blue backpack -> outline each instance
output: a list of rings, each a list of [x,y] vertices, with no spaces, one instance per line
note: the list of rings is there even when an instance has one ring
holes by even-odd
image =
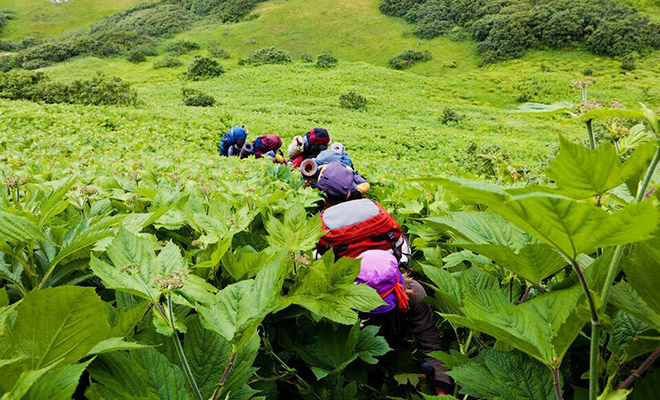
[[[321,165],[328,164],[332,162],[336,162],[340,163],[345,166],[352,167],[352,162],[350,158],[347,154],[334,150],[323,150],[316,158],[312,159],[320,166]]]

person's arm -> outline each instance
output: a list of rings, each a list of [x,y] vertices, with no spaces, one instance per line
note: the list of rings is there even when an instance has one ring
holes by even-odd
[[[293,164],[294,168],[299,168],[303,160],[303,155],[299,156],[293,160]]]
[[[432,308],[427,304],[422,302],[423,298],[427,296],[425,290],[418,282],[413,280],[410,285],[414,293],[410,294],[410,299],[408,311],[408,332],[414,334],[417,344],[418,349],[425,354],[442,349],[442,347],[436,327]],[[448,392],[453,385],[453,381],[451,377],[445,374],[449,370],[438,360],[431,357],[425,357],[425,361],[434,367],[435,373],[434,379],[437,387]]]

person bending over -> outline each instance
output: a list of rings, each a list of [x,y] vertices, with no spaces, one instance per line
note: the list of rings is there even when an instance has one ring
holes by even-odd
[[[368,320],[364,324],[380,326],[380,334],[384,335],[390,346],[396,348],[404,345],[408,336],[414,336],[418,349],[425,355],[424,361],[433,367],[433,385],[435,394],[445,396],[451,394],[453,383],[452,378],[445,373],[449,370],[439,360],[428,356],[428,353],[443,349],[435,325],[433,309],[422,300],[427,296],[423,287],[416,281],[403,275],[400,270],[396,258],[387,251],[379,250],[369,250],[361,254],[361,270],[354,283],[365,284],[375,289],[386,303],[367,313],[360,315]]]
[[[243,127],[245,126],[235,126],[230,129],[225,135],[222,139],[218,147],[219,151],[222,156],[238,156],[240,151],[244,144],[246,140],[248,134],[248,130]]]

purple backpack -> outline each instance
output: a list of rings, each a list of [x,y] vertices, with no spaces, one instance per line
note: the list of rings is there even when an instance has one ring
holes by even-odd
[[[338,162],[330,162],[321,173],[315,187],[333,197],[348,199],[352,193],[357,192],[357,186],[355,182],[355,172]]]

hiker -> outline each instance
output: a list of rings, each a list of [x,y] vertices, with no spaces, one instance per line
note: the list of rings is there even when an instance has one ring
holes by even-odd
[[[411,249],[405,236],[396,220],[379,204],[369,199],[359,199],[341,202],[328,208],[321,212],[322,227],[326,232],[317,245],[315,252],[315,258],[332,249],[336,259],[341,257],[358,258],[365,252],[369,250],[381,250],[391,253],[398,262],[400,267],[407,268],[411,253]]]
[[[301,173],[306,184],[324,192],[328,206],[336,204],[345,201],[359,199],[370,189],[369,182],[350,167],[338,162],[333,161],[326,164],[319,165],[316,159],[307,159],[300,165]]]
[[[246,140],[248,134],[248,130],[243,127],[245,126],[235,126],[230,129],[225,135],[222,139],[218,148],[219,151],[222,156],[238,156]]]
[[[263,135],[258,137],[251,143],[245,143],[240,153],[240,158],[242,159],[247,157],[251,155],[255,155],[255,158],[259,158],[265,154],[271,152],[274,154],[271,156],[275,157],[275,153],[281,146],[282,142],[280,137],[276,135]]]
[[[279,150],[282,145],[282,141],[280,137],[276,135],[264,135],[257,137],[253,143],[254,153],[255,157],[258,158],[267,153],[272,151],[274,153]]]
[[[293,160],[302,155],[304,144],[303,137],[298,135],[294,137],[290,145],[288,146],[287,151],[290,160]]]
[[[361,270],[354,283],[365,284],[375,289],[386,303],[376,308],[365,315],[360,315],[361,319],[368,319],[364,324],[381,326],[380,331],[392,348],[406,348],[407,337],[414,336],[418,348],[424,355],[442,349],[435,323],[433,309],[422,301],[427,295],[423,287],[416,281],[402,274],[399,269],[396,258],[390,253],[380,250],[368,250],[361,255]],[[451,377],[445,374],[448,370],[439,360],[426,356],[424,360],[426,364],[431,366],[433,370],[433,388],[436,395],[449,395],[452,391],[453,383]]]
[[[326,129],[320,128],[314,128],[306,133],[303,138],[303,148],[302,153],[293,160],[293,164],[294,168],[298,168],[303,161],[315,157],[324,150],[326,150],[330,141],[330,137]]]
[[[340,151],[332,149],[328,149],[321,152],[316,157],[312,158],[318,165],[328,164],[332,162],[338,162],[348,167],[353,168],[352,162],[350,158],[344,151]],[[337,144],[336,142],[333,146]]]

